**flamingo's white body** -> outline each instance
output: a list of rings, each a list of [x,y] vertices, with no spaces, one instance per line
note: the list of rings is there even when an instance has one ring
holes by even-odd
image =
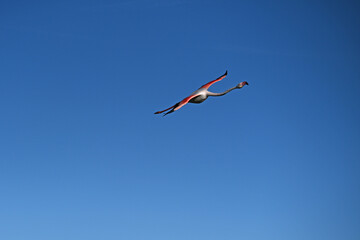
[[[177,110],[189,102],[192,103],[201,103],[206,100],[209,96],[222,96],[235,89],[239,89],[243,87],[244,85],[248,85],[249,84],[245,81],[238,84],[234,87],[229,89],[224,92],[220,93],[215,93],[208,91],[208,88],[213,84],[221,80],[227,76],[227,70],[223,75],[216,79],[202,86],[188,97],[179,102],[172,106],[164,110],[156,112],[154,113],[157,114],[162,113],[168,110],[170,110],[170,111],[164,114],[164,116]]]

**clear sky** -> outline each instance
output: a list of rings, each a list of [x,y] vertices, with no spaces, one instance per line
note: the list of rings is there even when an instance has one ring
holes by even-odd
[[[0,238],[5,240],[77,240],[81,239],[168,240],[192,239],[197,240],[265,240],[356,240],[360,238],[360,4],[356,1],[225,1],[165,0],[85,1],[1,1],[0,9]],[[174,104],[204,84],[223,74],[227,69],[230,74],[223,80],[213,85],[210,90],[218,93],[246,80],[250,85],[219,98],[211,98],[199,105],[189,104],[178,111],[165,117],[152,114]]]

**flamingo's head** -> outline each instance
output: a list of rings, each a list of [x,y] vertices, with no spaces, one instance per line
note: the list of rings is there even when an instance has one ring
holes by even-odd
[[[249,85],[248,82],[244,81],[240,83],[235,87],[240,88],[241,88],[246,85]]]

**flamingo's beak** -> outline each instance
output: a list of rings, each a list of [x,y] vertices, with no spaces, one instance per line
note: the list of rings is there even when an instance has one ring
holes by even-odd
[[[245,82],[246,85],[249,85],[248,82]]]

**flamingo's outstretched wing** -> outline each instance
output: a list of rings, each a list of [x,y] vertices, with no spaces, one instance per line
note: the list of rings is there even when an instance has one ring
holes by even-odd
[[[197,94],[193,95],[189,95],[191,96],[187,97],[181,101],[177,103],[173,106],[161,111],[155,112],[155,114],[158,114],[166,111],[172,108],[173,109],[166,113],[165,112],[164,116],[177,110],[184,106],[186,104],[193,98],[199,95]]]
[[[227,76],[227,72],[226,70],[225,74],[224,74],[218,78],[200,87],[200,88],[204,88],[207,89],[213,84],[217,82],[222,80],[223,79]]]
[[[193,95],[189,95],[191,96],[187,97],[180,102],[178,104],[175,108],[174,106],[174,111],[178,110],[179,109],[189,102],[192,98],[196,97],[200,94],[195,94]]]

